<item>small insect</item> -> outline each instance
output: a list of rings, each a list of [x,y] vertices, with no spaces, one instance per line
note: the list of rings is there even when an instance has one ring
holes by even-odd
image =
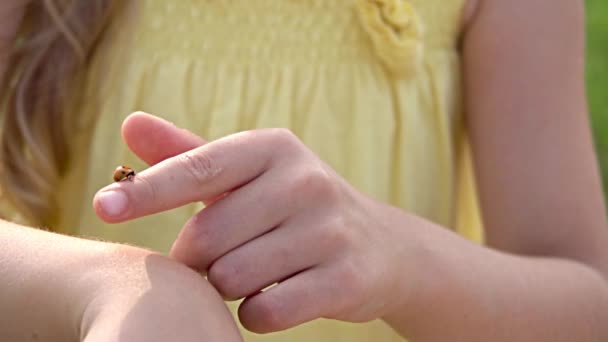
[[[118,166],[115,170],[113,176],[114,181],[117,182],[127,180],[131,181],[132,179],[136,174],[135,170],[127,166]]]

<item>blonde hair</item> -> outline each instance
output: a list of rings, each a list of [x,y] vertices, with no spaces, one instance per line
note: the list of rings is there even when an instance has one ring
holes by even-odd
[[[86,66],[89,57],[107,23],[114,0],[36,0],[27,5],[24,19],[10,54],[7,72],[0,87],[0,98],[2,121],[0,136],[0,185],[2,193],[30,224],[49,225],[53,221],[57,206],[54,196],[55,189],[66,170],[70,157],[70,129],[78,113],[66,112],[68,101],[72,103],[73,88],[77,85],[80,73]]]

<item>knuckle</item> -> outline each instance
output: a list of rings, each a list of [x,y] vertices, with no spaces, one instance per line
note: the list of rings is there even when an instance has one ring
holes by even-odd
[[[341,287],[344,294],[348,294],[350,296],[360,296],[365,294],[365,278],[361,269],[361,266],[356,264],[355,260],[347,260],[343,261],[335,274],[336,280],[338,284],[342,284]]]
[[[290,130],[286,128],[275,128],[269,130],[269,134],[271,138],[272,143],[277,145],[285,151],[292,151],[295,149],[299,149],[302,145],[298,137]]]
[[[332,182],[332,179],[328,173],[321,167],[311,167],[299,173],[300,174],[293,179],[292,189],[295,193],[302,194],[316,200],[335,200],[339,195],[337,185]]]
[[[183,229],[182,236],[190,242],[197,258],[197,267],[204,271],[210,263],[215,253],[213,249],[214,245],[213,241],[212,230],[207,228],[209,226],[204,224],[200,213],[192,217],[186,224]]]
[[[144,184],[145,193],[144,196],[146,202],[150,202],[153,203],[158,201],[159,200],[158,195],[158,185],[154,182],[144,176],[139,176],[141,177],[136,178]],[[137,200],[133,202],[137,203]]]
[[[338,216],[328,221],[324,226],[323,236],[323,240],[328,246],[332,250],[342,250],[347,246],[351,245],[352,241],[351,233],[346,225],[345,226],[344,220],[341,216]]]
[[[217,164],[215,160],[208,153],[202,152],[186,152],[178,157],[177,161],[180,166],[189,173],[197,184],[205,184],[209,182],[221,172],[221,168]]]
[[[282,142],[289,142],[300,141],[297,137],[290,129],[286,128],[276,128],[271,130],[271,132],[277,140],[281,141]]]
[[[213,264],[210,269],[207,276],[209,281],[225,299],[235,299],[239,298],[240,293],[238,284],[240,283],[238,279],[239,275],[238,269],[226,262],[224,262],[220,259]]]
[[[190,240],[196,243],[197,248],[199,252],[199,256],[201,259],[201,263],[205,263],[210,256],[212,255],[212,251],[211,247],[213,247],[211,231],[205,227],[202,223],[201,215],[195,215],[187,222],[184,228],[186,230],[190,233]]]

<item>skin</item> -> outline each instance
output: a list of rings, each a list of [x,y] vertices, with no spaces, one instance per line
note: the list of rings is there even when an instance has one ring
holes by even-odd
[[[221,298],[214,289],[195,272],[168,258],[139,248],[73,238],[34,229],[30,229],[2,221],[0,227],[0,270],[3,278],[0,284],[0,341],[77,341],[94,342],[169,341],[175,339],[181,341],[241,341],[237,328]]]
[[[254,332],[278,331],[321,317],[357,322],[383,318],[399,332],[415,341],[596,341],[608,340],[608,287],[605,280],[608,273],[608,237],[599,177],[588,125],[583,82],[583,2],[568,0],[486,0],[470,8],[462,43],[468,127],[470,131],[489,245],[478,246],[435,224],[369,198],[355,190],[288,131],[283,129],[254,130],[231,135],[169,158],[138,174],[133,182],[110,185],[99,192],[94,203],[98,215],[108,222],[122,222],[197,201],[208,201],[208,207],[189,219],[173,247],[171,256],[191,267],[208,273],[209,282],[227,299],[246,298],[238,312],[243,325]],[[183,138],[186,133],[159,119],[140,113],[128,117],[122,129],[126,142],[143,160],[164,142]],[[161,133],[165,140],[149,141],[144,133],[152,128]],[[278,285],[260,293],[263,288],[278,281]],[[124,207],[115,205],[123,195]],[[112,199],[113,207],[103,206]]]
[[[208,272],[209,280],[225,298],[247,297],[238,314],[245,327],[257,332],[279,331],[320,316],[358,322],[380,317],[414,341],[580,341],[607,341],[608,297],[608,264],[605,214],[586,116],[582,70],[582,2],[570,0],[482,0],[471,5],[462,41],[467,113],[489,246],[474,245],[447,230],[401,210],[373,200],[356,191],[286,130],[259,130],[241,133],[208,143],[160,119],[143,114],[130,115],[123,127],[124,138],[134,152],[153,166],[130,181],[103,188],[94,201],[99,216],[109,222],[120,222],[203,199],[209,206],[186,224],[171,253],[174,258],[198,270]],[[173,339],[176,330],[184,334],[179,341],[240,339],[217,294],[198,275],[175,262],[140,249],[66,237],[1,222],[0,245],[0,317],[0,340],[164,341]],[[110,191],[122,191],[128,199],[125,213],[108,212],[102,203]],[[10,32],[9,21],[20,13],[0,12],[3,33]],[[260,294],[259,289],[278,281],[279,285]]]

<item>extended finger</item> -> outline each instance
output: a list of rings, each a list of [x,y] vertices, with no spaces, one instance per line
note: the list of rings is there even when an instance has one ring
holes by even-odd
[[[115,183],[101,190],[93,201],[98,215],[107,222],[119,222],[175,208],[189,203],[213,198],[247,183],[260,175],[277,159],[289,150],[293,136],[280,129],[271,129],[245,132],[232,135],[201,146],[195,149],[167,159],[141,172],[131,181]]]

